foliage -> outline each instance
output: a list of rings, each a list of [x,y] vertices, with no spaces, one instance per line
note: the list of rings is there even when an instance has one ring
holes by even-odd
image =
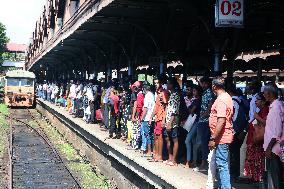
[[[2,59],[5,60],[7,60],[15,62],[20,61],[24,61],[25,59],[25,53],[18,53],[4,52],[2,55]]]
[[[0,140],[0,159],[1,159],[5,151],[6,145],[6,139],[7,137],[6,132],[9,127],[9,126],[5,117],[5,115],[8,115],[9,113],[8,107],[6,105],[2,104],[0,104],[0,137],[1,135]]]
[[[9,40],[7,36],[6,35],[6,29],[4,25],[0,22],[0,61],[1,65],[3,61],[2,54],[4,53],[6,46],[6,45]]]
[[[9,110],[7,106],[4,104],[0,104],[0,114],[4,115],[8,115],[9,114]]]

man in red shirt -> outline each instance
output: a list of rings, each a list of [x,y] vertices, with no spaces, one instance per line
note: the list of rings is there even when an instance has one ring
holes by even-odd
[[[232,124],[233,106],[233,102],[231,97],[225,90],[225,79],[222,77],[217,77],[213,79],[212,86],[213,91],[217,96],[217,98],[212,106],[209,121],[209,125],[211,133],[211,136],[208,147],[209,145],[210,153],[208,158],[209,164],[207,186],[207,188],[214,188],[213,184],[215,179],[216,169],[218,169],[218,188],[225,189],[231,189],[230,177],[228,161],[229,155],[229,145],[233,139],[233,128]]]

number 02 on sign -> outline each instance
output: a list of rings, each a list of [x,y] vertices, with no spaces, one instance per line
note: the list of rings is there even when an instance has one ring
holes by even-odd
[[[244,13],[244,0],[216,0],[215,9],[215,26],[218,27],[243,27]]]

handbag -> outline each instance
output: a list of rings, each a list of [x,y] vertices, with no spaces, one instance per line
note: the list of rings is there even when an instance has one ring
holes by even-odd
[[[189,132],[190,132],[191,129],[196,119],[197,115],[195,114],[191,115],[193,114],[190,114],[187,119],[183,126],[183,128]]]
[[[102,113],[101,109],[97,109],[96,112],[96,120],[102,120]]]
[[[254,130],[253,141],[255,144],[259,144],[263,142],[264,138],[265,128],[263,125],[257,125],[259,124],[255,125],[254,126]]]

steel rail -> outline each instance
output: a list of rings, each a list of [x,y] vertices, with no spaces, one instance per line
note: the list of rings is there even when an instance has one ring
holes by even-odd
[[[45,142],[51,149],[53,152],[64,166],[67,171],[77,185],[77,186],[79,189],[83,189],[83,187],[81,185],[71,172],[69,168],[67,167],[66,163],[61,156],[57,150],[53,145],[48,139],[47,136],[45,136],[36,129],[34,128],[29,124],[17,118],[6,115],[4,116],[10,120],[10,151],[9,155],[10,159],[10,176],[9,174],[10,180],[10,184],[9,188],[12,189],[13,189],[13,153],[13,139],[12,124],[12,120],[22,124],[26,126],[37,133]],[[37,123],[39,127],[41,126],[40,124],[34,117],[29,110],[30,109],[26,109],[30,115],[33,120]]]
[[[56,149],[52,143],[53,142],[50,142],[48,138],[42,130],[41,127],[42,127],[40,123],[35,118],[32,114],[30,110],[28,108],[27,110],[30,115],[32,119],[33,120],[37,123],[40,129],[43,133],[41,134],[37,129],[33,128],[46,142],[51,148],[55,154],[59,159],[66,169],[67,171],[74,180],[80,189],[82,189],[83,188],[80,183],[77,179],[72,173],[68,167],[66,161],[64,161],[64,160],[61,156],[57,149]],[[44,135],[46,136],[43,136]]]
[[[8,151],[9,155],[9,161],[10,159],[9,166],[9,186],[7,186],[11,189],[13,188],[13,159],[12,161],[13,155],[13,139],[12,124],[12,119],[13,118],[9,117],[9,127],[10,125],[9,132],[10,132],[9,135],[9,153]],[[5,116],[7,119],[6,115]]]

